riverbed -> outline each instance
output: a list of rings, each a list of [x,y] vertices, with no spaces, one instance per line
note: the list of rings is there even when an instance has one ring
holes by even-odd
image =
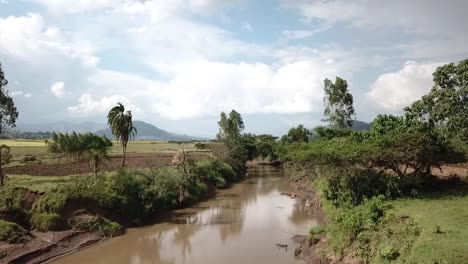
[[[309,201],[289,184],[281,168],[262,166],[249,167],[248,178],[240,183],[234,184],[228,189],[220,190],[211,198],[187,208],[176,210],[158,220],[156,224],[145,227],[129,229],[125,235],[117,237],[55,260],[54,264],[110,263],[115,264],[221,264],[252,264],[263,263],[276,264],[303,263],[294,257],[294,249],[297,245],[291,238],[297,234],[306,234],[311,227],[317,224],[317,220],[311,219],[305,212]],[[293,193],[299,196],[293,199],[283,193]]]

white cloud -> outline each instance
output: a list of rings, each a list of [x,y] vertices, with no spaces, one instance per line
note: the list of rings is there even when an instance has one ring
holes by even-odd
[[[243,27],[246,31],[253,32],[253,29],[250,23],[245,23],[244,22]]]
[[[23,95],[24,92],[22,91],[14,91],[10,92],[10,95],[14,97],[19,95]]]
[[[295,8],[299,10],[305,18],[310,20],[317,19],[328,24],[332,24],[341,22],[350,23],[356,27],[367,28],[398,27],[410,32],[419,34],[432,35],[448,34],[453,35],[457,34],[464,29],[467,22],[465,11],[468,7],[468,2],[464,0],[453,0],[448,3],[437,0],[415,0],[411,1],[401,0],[385,1],[387,0],[376,0],[372,1],[364,0],[357,0],[353,1],[345,0],[333,0],[329,1],[323,0],[312,1],[306,0],[282,0],[283,6]]]
[[[384,110],[398,112],[430,91],[433,85],[432,74],[438,66],[442,65],[442,63],[426,63],[406,62],[403,67],[403,68],[396,72],[383,74],[379,76],[372,86],[370,91],[366,95],[371,103]]]
[[[32,95],[31,93],[25,93],[24,96],[25,98],[29,98],[33,96]]]
[[[59,98],[63,97],[66,93],[65,86],[64,82],[56,82],[50,87],[50,91],[55,97]]]
[[[78,105],[68,107],[68,111],[73,114],[81,116],[87,116],[94,115],[97,113],[103,113],[110,110],[114,106],[119,102],[125,105],[127,110],[130,110],[138,113],[141,109],[131,104],[128,98],[120,95],[114,95],[106,97],[102,97],[101,99],[96,99],[91,95],[86,93],[81,96],[78,100]]]
[[[203,13],[211,12],[216,9],[229,7],[243,1],[239,0],[142,0],[75,0],[71,1],[61,0],[26,0],[28,1],[40,4],[46,6],[51,12],[58,13],[70,13],[93,12],[105,10],[109,10],[124,9],[131,12],[135,12],[149,8],[156,12],[154,15],[162,16],[171,15],[175,13],[190,11],[190,12]]]
[[[8,0],[0,0],[0,4],[8,4]]]
[[[290,39],[303,39],[311,36],[315,33],[313,31],[305,30],[286,30],[281,33],[287,38]]]

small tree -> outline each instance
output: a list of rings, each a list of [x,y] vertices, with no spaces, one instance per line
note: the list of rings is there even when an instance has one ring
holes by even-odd
[[[108,153],[109,149],[112,145],[111,141],[106,138],[105,136],[103,137],[96,136],[91,143],[87,151],[87,155],[93,167],[94,174],[97,178],[98,171],[99,173],[100,166],[103,160],[108,160],[109,158]]]
[[[15,106],[12,98],[8,94],[8,90],[6,90],[6,86],[8,82],[5,78],[1,63],[0,64],[0,134],[3,133],[3,127],[15,127],[16,121],[19,114]],[[4,185],[4,179],[5,175],[3,171],[2,164],[3,164],[1,152],[0,153],[0,185]]]
[[[133,126],[132,115],[131,111],[125,111],[124,104],[119,103],[110,110],[107,117],[108,121],[108,124],[111,128],[112,133],[121,143],[123,151],[122,167],[125,167],[126,155],[127,145],[129,140],[137,134],[137,129]]]
[[[309,140],[310,131],[303,126],[304,125],[300,125],[297,127],[292,128],[288,131],[287,136],[287,138],[288,142],[292,143],[293,142],[308,142]]]
[[[324,89],[325,95],[323,100],[325,105],[324,115],[324,119],[321,121],[329,122],[332,127],[337,128],[352,128],[352,121],[355,115],[355,111],[353,105],[353,96],[349,91],[347,81],[337,76],[334,84],[330,79],[325,79],[324,84]]]

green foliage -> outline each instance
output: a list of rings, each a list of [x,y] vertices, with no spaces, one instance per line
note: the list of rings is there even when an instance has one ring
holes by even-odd
[[[70,198],[70,194],[64,192],[56,191],[50,191],[43,195],[34,203],[33,207],[33,211],[36,212],[45,213],[58,214],[62,212],[67,202]]]
[[[336,211],[336,213],[331,220],[331,224],[327,227],[327,234],[331,234],[331,244],[336,251],[341,251],[356,241],[363,232],[376,228],[382,220],[389,209],[389,206],[385,204],[383,196],[378,196],[364,201],[361,205],[347,209],[344,208]]]
[[[440,131],[447,137],[458,137],[468,141],[468,106],[468,59],[459,62],[458,64],[451,63],[437,68],[433,75],[433,79],[435,84],[429,93],[405,109],[407,116],[411,119],[419,120]]]
[[[231,146],[238,142],[244,129],[244,123],[240,114],[233,109],[229,114],[229,118],[223,111],[220,116],[220,120],[218,123],[220,129],[217,135],[217,139],[225,143],[226,145]]]
[[[256,145],[257,155],[263,159],[268,159],[271,161],[275,160],[279,157],[278,156],[276,152],[276,147],[277,143],[276,141],[278,138],[271,135],[264,134],[262,135],[257,135],[255,145]]]
[[[53,133],[52,139],[53,140],[49,142],[48,147],[49,152],[53,153],[69,155],[73,157],[78,159],[83,157],[88,154],[90,150],[95,149],[108,149],[112,146],[112,142],[104,136],[98,136],[92,133],[80,134],[74,132],[70,134],[68,133]]]
[[[225,179],[228,181],[235,181],[237,178],[237,176],[233,169],[227,164],[223,162],[216,159],[211,159],[209,160],[205,160],[197,162],[195,166],[194,171],[198,178],[207,183],[214,186],[218,187],[224,187],[224,185],[218,186],[222,183],[226,183]]]
[[[0,241],[4,241],[8,243],[20,243],[24,242],[28,240],[27,234],[28,234],[26,230],[22,227],[14,223],[5,221],[4,220],[0,220]]]
[[[16,126],[16,121],[19,114],[11,96],[10,97],[6,88],[8,82],[5,77],[1,63],[0,64],[0,136],[2,133],[4,127],[12,127],[12,128]],[[2,160],[3,156],[2,155],[7,149],[2,146],[0,150],[0,185],[3,186],[4,182],[4,178],[5,176],[3,172],[2,165],[6,163]],[[8,161],[11,157],[9,155],[9,151],[6,152]]]
[[[302,142],[309,142],[309,136],[311,135],[310,131],[303,126],[304,125],[299,125],[298,127],[292,128],[289,130],[284,140],[289,143]]]
[[[77,230],[88,232],[100,232],[102,235],[110,237],[117,236],[123,234],[124,230],[121,225],[115,222],[110,221],[104,217],[98,216],[92,216],[94,217],[78,218],[80,217],[69,219],[69,225],[73,228]]]
[[[330,175],[325,178],[326,186],[324,189],[324,194],[326,199],[332,202],[335,207],[350,207],[358,205],[366,200],[376,196],[382,195],[390,199],[400,197],[404,194],[409,193],[411,189],[410,178],[405,182],[401,178],[372,170],[328,168],[327,174]]]
[[[0,146],[1,158],[1,165],[5,165],[10,163],[12,159],[11,148],[6,145],[2,145]]]
[[[137,134],[137,129],[133,126],[132,115],[131,111],[125,111],[125,106],[119,103],[109,111],[107,118],[108,120],[108,125],[110,126],[112,133],[121,143],[123,150],[123,154],[122,167],[125,167],[126,152],[128,141]]]
[[[221,113],[219,123],[218,121],[219,129],[219,133],[216,135],[218,140],[225,145],[227,152],[227,156],[223,157],[223,161],[227,162],[234,170],[238,175],[245,175],[246,171],[246,167],[245,165],[247,161],[252,160],[257,157],[256,140],[254,135],[250,134],[243,134],[244,124],[241,115],[233,109],[228,116],[223,112]]]
[[[31,218],[31,225],[38,230],[43,232],[54,231],[58,231],[66,229],[66,224],[62,217],[59,214],[55,213],[33,213],[33,214]]]
[[[319,126],[314,129],[317,133],[319,138],[326,139],[331,139],[339,137],[345,137],[350,136],[353,132],[353,130],[346,128],[329,128],[321,126]]]
[[[352,128],[352,120],[355,114],[353,103],[353,96],[349,93],[347,81],[339,77],[336,77],[335,83],[327,79],[324,80],[324,89],[325,95],[323,100],[325,105],[324,116],[323,121],[331,123],[329,124],[336,128]]]

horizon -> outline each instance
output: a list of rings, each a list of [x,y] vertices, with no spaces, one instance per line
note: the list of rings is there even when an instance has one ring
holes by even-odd
[[[20,113],[18,124],[70,121],[75,122],[105,122],[106,111],[119,101],[133,111],[135,120],[142,120],[166,131],[193,136],[215,136],[219,114],[234,109],[243,115],[247,133],[282,135],[290,128],[303,123],[307,128],[320,125],[323,112],[323,79],[340,76],[349,82],[358,120],[369,122],[378,114],[401,114],[404,107],[432,89],[432,74],[437,66],[465,59],[468,53],[468,37],[463,29],[468,22],[464,10],[468,10],[468,2],[455,0],[448,3],[437,1],[346,1],[301,1],[197,0],[150,1],[128,0],[104,1],[0,0],[0,61],[9,83],[7,87]]]

